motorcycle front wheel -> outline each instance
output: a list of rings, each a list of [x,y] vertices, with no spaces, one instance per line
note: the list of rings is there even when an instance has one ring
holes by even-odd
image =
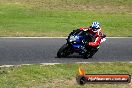
[[[65,57],[71,54],[72,53],[73,53],[70,46],[67,44],[65,44],[58,50],[57,55],[58,58]]]

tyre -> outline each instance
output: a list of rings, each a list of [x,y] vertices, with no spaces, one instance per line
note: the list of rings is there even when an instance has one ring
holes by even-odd
[[[79,85],[84,85],[87,81],[87,79],[83,76],[80,75],[76,77],[76,80]]]
[[[86,52],[85,54],[84,52],[83,59],[85,59],[92,58],[90,57],[90,53]]]
[[[89,52],[87,52],[85,53],[83,58],[85,59],[92,58],[94,54],[99,50],[95,48],[96,49],[93,49]]]
[[[57,53],[57,57],[59,58],[68,56],[69,54],[70,56],[71,50],[71,49],[69,45],[68,44],[64,44],[59,50]]]

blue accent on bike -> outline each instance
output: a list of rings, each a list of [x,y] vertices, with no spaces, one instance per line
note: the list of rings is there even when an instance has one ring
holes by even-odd
[[[71,45],[75,48],[78,48],[82,45]]]

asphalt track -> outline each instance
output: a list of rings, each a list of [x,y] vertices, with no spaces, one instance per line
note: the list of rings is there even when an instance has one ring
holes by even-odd
[[[105,41],[107,42],[102,43],[100,48],[98,52],[95,54],[93,58],[87,59],[83,59],[77,54],[72,55],[66,58],[57,58],[56,55],[57,52],[60,47],[66,42],[65,38],[34,38],[36,39],[30,38],[0,38],[0,65],[11,64],[9,65],[16,64],[24,64],[41,63],[67,63],[84,62],[106,62],[123,61],[132,61],[132,38],[120,38],[122,39],[116,38],[110,38]]]

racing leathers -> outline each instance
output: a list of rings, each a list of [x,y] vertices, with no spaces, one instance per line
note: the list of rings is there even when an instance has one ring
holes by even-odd
[[[103,34],[101,31],[101,29],[100,27],[97,31],[93,31],[92,27],[90,26],[91,27],[84,28],[80,28],[80,30],[87,31],[88,32],[93,36],[94,40],[95,41],[89,42],[85,45],[93,47],[91,49],[92,52],[90,54],[89,58],[90,58],[98,51],[100,43],[101,43],[104,35]],[[85,49],[84,51],[86,51]]]

